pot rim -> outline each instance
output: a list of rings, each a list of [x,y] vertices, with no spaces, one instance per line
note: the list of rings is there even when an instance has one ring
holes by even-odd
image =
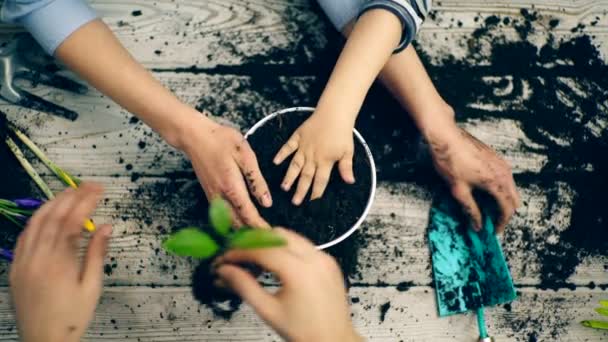
[[[351,228],[335,239],[320,245],[316,245],[317,249],[322,250],[333,246],[345,240],[356,231],[367,217],[374,201],[377,183],[376,174],[376,168],[373,156],[366,142],[360,133],[355,129],[353,129],[354,136],[363,147],[369,162],[371,173],[371,185],[370,194],[365,208],[359,219],[357,221]],[[298,111],[314,112],[315,108],[313,107],[291,107],[271,113],[260,120],[246,132],[245,137],[246,139],[253,134],[268,121],[280,115]]]

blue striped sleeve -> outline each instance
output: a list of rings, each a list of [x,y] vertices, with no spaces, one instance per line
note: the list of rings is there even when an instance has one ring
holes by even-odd
[[[362,7],[359,15],[361,15],[367,11],[380,8],[387,10],[395,14],[401,21],[403,28],[403,32],[402,37],[398,46],[395,50],[395,53],[402,51],[404,49],[412,42],[419,31],[421,26],[431,9],[431,0],[371,0],[364,3]]]
[[[0,16],[3,21],[22,25],[27,29],[43,48],[48,53],[53,55],[58,46],[74,32],[85,24],[97,18],[95,11],[83,0],[6,0],[0,13]]]

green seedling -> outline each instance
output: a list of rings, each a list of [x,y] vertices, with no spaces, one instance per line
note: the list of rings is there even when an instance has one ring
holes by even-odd
[[[581,321],[581,324],[586,327],[597,329],[608,330],[608,321],[590,320],[584,320],[586,321]],[[595,309],[595,311],[599,314],[604,316],[608,316],[608,300],[600,300],[599,303],[601,307]]]
[[[220,199],[216,199],[211,202],[209,210],[209,222],[215,234],[206,233],[202,229],[195,227],[190,227],[184,228],[173,234],[163,243],[163,248],[170,253],[175,255],[195,258],[203,260],[211,258],[230,249],[252,249],[277,247],[287,244],[284,238],[270,230],[260,229],[245,226],[235,230],[232,229],[232,221],[229,208],[226,202]]]

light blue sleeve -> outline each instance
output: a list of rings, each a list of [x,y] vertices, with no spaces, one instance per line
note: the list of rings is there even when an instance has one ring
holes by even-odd
[[[421,26],[431,9],[432,0],[318,0],[321,7],[337,29],[341,31],[350,22],[355,20],[365,12],[374,9],[381,9],[389,11],[397,16],[401,22],[403,29],[402,37],[399,44],[395,50],[395,53],[402,51],[413,41]]]
[[[341,32],[348,23],[357,19],[363,5],[366,0],[318,0],[319,4],[334,26]]]
[[[83,0],[5,0],[5,1],[0,13],[0,17],[3,21],[22,25],[27,29],[43,48],[48,53],[53,55],[57,47],[70,35],[83,25],[97,18],[95,11]]]

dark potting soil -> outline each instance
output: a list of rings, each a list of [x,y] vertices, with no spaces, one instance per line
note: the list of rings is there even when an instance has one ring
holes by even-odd
[[[302,111],[281,115],[269,121],[252,135],[248,139],[257,156],[260,168],[269,186],[273,199],[273,207],[265,208],[256,203],[261,215],[273,226],[280,226],[289,228],[305,236],[318,245],[328,242],[340,236],[354,225],[361,216],[367,204],[371,190],[371,169],[363,146],[355,139],[355,152],[353,160],[353,166],[356,182],[351,185],[344,182],[340,176],[336,166],[333,170],[330,180],[324,194],[320,199],[310,201],[310,190],[305,200],[300,206],[293,205],[291,201],[296,188],[297,182],[288,193],[281,189],[281,183],[286,173],[291,157],[280,165],[275,165],[272,161],[277,152],[285,143],[296,129],[309,117],[311,113]]]
[[[3,112],[0,112],[0,182],[0,198],[5,199],[12,199],[30,197],[36,197],[40,198],[41,194],[29,176],[23,169],[8,147],[5,142],[6,138],[9,133],[7,126],[8,120]],[[13,249],[21,229],[0,215],[0,247],[8,249]]]

